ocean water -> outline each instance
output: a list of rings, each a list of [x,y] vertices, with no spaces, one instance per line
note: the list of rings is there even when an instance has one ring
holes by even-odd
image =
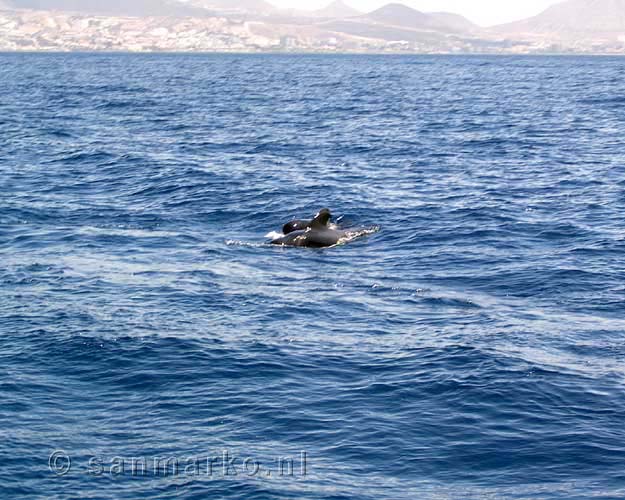
[[[0,491],[2,498],[372,499],[625,498],[625,59],[565,57],[458,57],[275,55],[4,55],[0,57]],[[380,231],[345,245],[320,250],[267,246],[264,236],[293,217],[309,217],[325,205],[348,227],[380,226]]]

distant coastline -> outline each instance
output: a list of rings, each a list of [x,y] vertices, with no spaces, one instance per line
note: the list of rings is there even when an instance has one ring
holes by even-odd
[[[114,56],[118,55],[137,56],[195,56],[224,55],[259,56],[265,55],[282,56],[334,56],[338,57],[347,56],[412,57],[418,56],[427,57],[475,57],[510,58],[508,57],[547,58],[551,57],[558,58],[573,58],[577,57],[600,58],[624,58],[625,53],[596,53],[552,52],[518,53],[514,54],[506,53],[494,53],[480,52],[463,53],[457,52],[453,53],[399,52],[347,52],[297,51],[243,51],[239,50],[199,51],[136,51],[118,50],[114,51],[100,50],[78,50],[64,51],[42,50],[0,50],[0,54],[9,55],[107,55]]]
[[[438,54],[537,55],[625,55],[625,25],[621,26],[625,4],[616,7],[608,0],[575,0],[556,5],[536,17],[505,25],[482,29],[461,16],[449,13],[423,13],[399,4],[390,4],[371,13],[363,14],[343,11],[340,4],[324,10],[323,16],[334,14],[338,17],[304,16],[298,13],[263,13],[231,10],[211,11],[195,16],[147,16],[102,14],[56,10],[0,9],[0,52],[23,52],[248,53]]]

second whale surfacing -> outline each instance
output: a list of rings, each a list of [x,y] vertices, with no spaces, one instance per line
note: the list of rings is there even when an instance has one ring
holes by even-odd
[[[289,222],[284,225],[282,230],[284,235],[287,235],[293,232],[298,231],[306,230],[310,228],[313,220],[301,220],[297,219]],[[332,223],[328,223],[327,227],[331,229],[338,229],[337,225]],[[318,215],[325,211],[330,211],[327,209],[322,209]]]
[[[284,236],[274,239],[271,243],[276,245],[302,247],[321,248],[335,245],[344,239],[355,233],[348,231],[339,229],[335,226],[329,224],[331,213],[329,209],[324,208],[310,221],[304,221],[298,220],[287,223],[283,228]]]
[[[298,231],[305,230],[309,228],[312,221],[310,220],[294,220],[287,223],[283,226],[283,235],[287,235],[293,232]]]

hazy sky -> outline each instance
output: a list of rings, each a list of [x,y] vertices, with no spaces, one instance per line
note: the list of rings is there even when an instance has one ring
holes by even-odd
[[[562,0],[401,0],[402,3],[423,11],[447,11],[461,14],[480,25],[490,25],[517,20],[537,14],[549,6]],[[307,9],[315,9],[327,5],[332,0],[268,0],[273,4],[280,7],[285,7]],[[344,0],[346,4],[363,11],[370,11],[394,0]]]

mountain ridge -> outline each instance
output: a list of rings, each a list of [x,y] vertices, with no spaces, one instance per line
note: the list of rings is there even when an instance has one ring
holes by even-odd
[[[480,28],[462,16],[444,12],[422,12],[402,4],[391,3],[369,13],[353,16],[353,10],[340,0],[334,2],[317,12],[279,9],[264,0],[111,0],[105,5],[99,0],[0,0],[0,42],[0,50],[119,50],[142,51],[177,50],[214,51],[295,51],[443,53],[493,53],[526,54],[534,53],[625,54],[625,0],[569,0],[553,6],[534,17],[492,28]]]
[[[363,14],[361,11],[351,7],[341,0],[336,0],[324,7],[324,8],[316,10],[312,12],[313,16],[323,18],[335,18],[335,19],[359,16]]]
[[[550,6],[539,14],[522,20],[493,27],[494,31],[500,32],[545,34],[550,33],[573,36],[580,33],[594,33],[598,34],[613,33],[620,33],[625,35],[625,0],[569,0]]]
[[[406,29],[430,30],[455,33],[470,31],[478,27],[470,21],[458,14],[443,12],[438,12],[430,13],[417,10],[403,4],[394,2],[385,5],[367,14],[360,16],[364,19],[389,26],[394,26]]]

